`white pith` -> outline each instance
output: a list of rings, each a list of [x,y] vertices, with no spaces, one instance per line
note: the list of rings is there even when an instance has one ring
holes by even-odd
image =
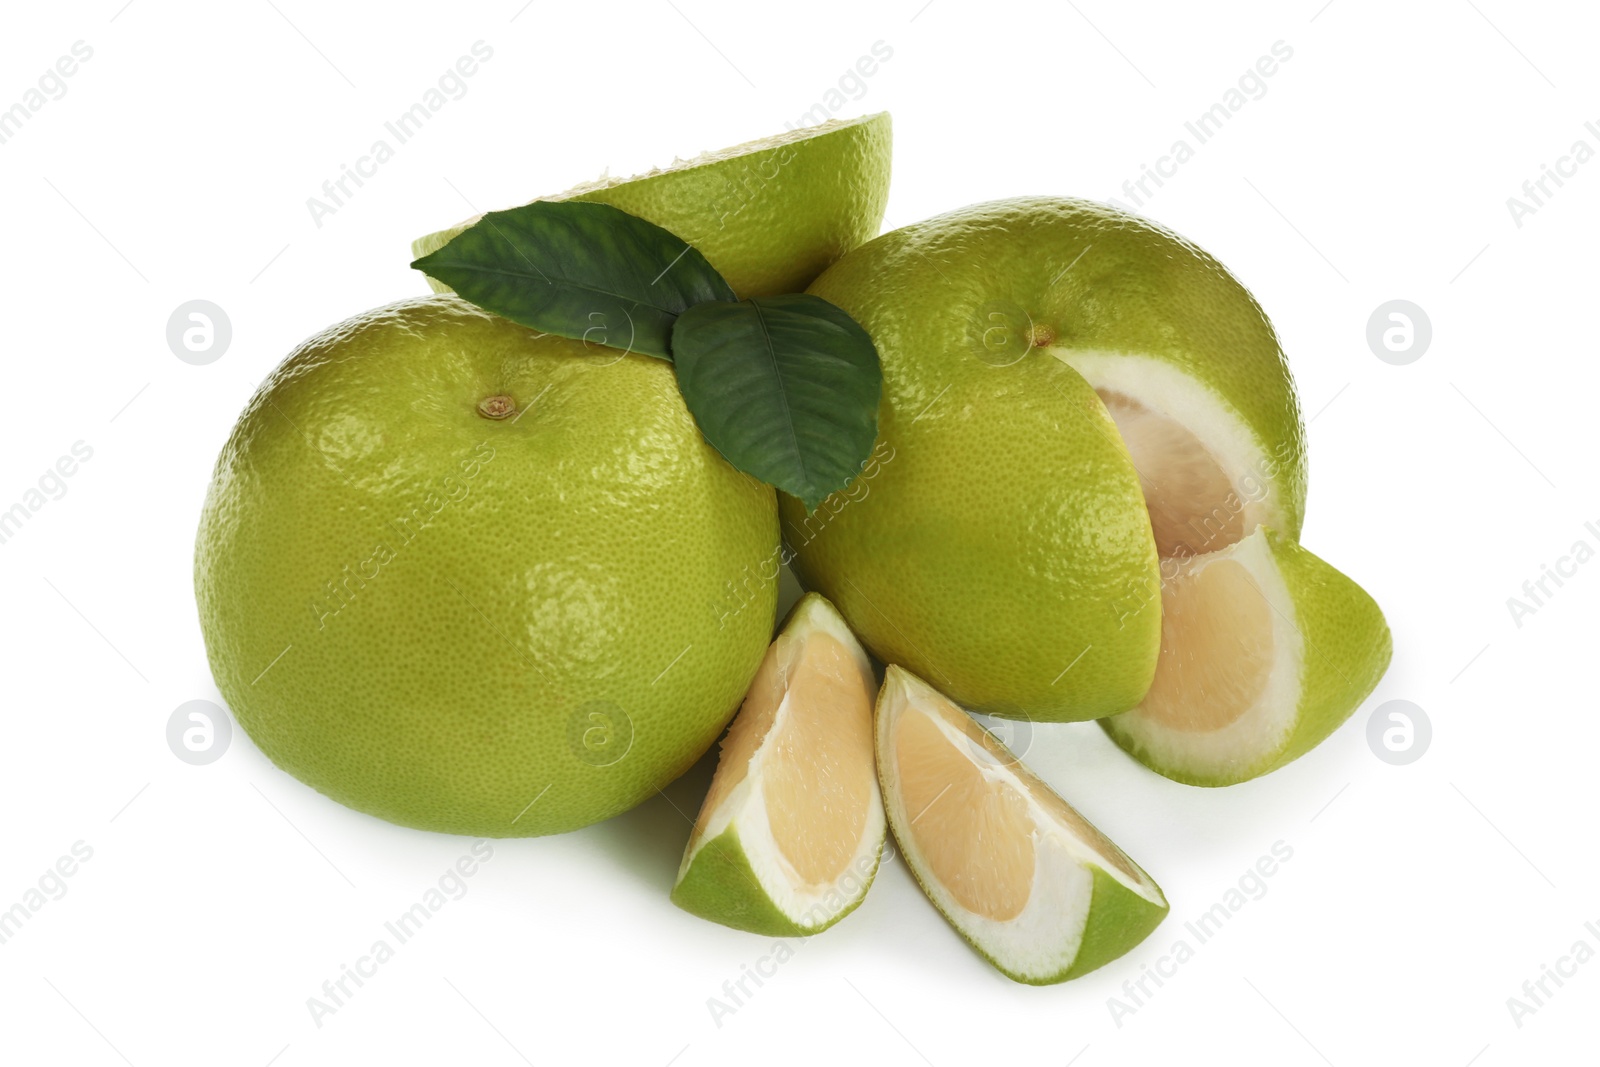
[[[885,806],[901,852],[934,903],[953,925],[1008,971],[1025,978],[1052,979],[1070,968],[1077,955],[1089,916],[1095,871],[1100,870],[1133,893],[1164,908],[1166,902],[1159,888],[1126,856],[1121,859],[1141,876],[1134,879],[1090,842],[1083,840],[1037,800],[1036,788],[1049,788],[1027,773],[1018,774],[1019,762],[1004,763],[943,716],[947,714],[966,715],[933,689],[906,672],[891,667],[879,704],[875,726],[881,773],[886,778]],[[1001,922],[969,910],[941,883],[920,852],[912,825],[921,813],[908,811],[898,780],[898,758],[893,745],[895,727],[903,715],[926,715],[953,746],[968,754],[986,782],[1006,782],[1026,798],[1032,819],[1035,866],[1026,905],[1014,918]]]
[[[791,716],[787,650],[800,648],[808,632],[821,631],[835,638],[848,650],[872,692],[873,676],[869,659],[840,615],[818,596],[805,600],[779,639],[785,691],[770,728],[752,757],[746,774],[715,810],[706,815],[702,830],[686,849],[677,878],[682,880],[703,847],[732,826],[760,889],[785,916],[803,928],[822,927],[859,900],[869,887],[886,832],[886,820],[877,787],[870,790],[868,809],[860,837],[841,876],[826,883],[811,883],[788,861],[773,832],[765,798],[763,771],[769,761],[778,757],[776,741],[787,727]]]
[[[1180,777],[1212,778],[1229,771],[1247,772],[1284,749],[1295,726],[1300,702],[1304,639],[1296,622],[1296,608],[1277,565],[1265,532],[1259,528],[1233,546],[1202,556],[1165,562],[1175,573],[1164,576],[1164,584],[1183,581],[1222,560],[1232,560],[1245,568],[1269,606],[1272,647],[1271,667],[1262,693],[1240,717],[1220,728],[1206,731],[1180,730],[1153,719],[1142,706],[1109,720],[1113,730],[1138,744],[1151,764]]]
[[[1259,440],[1230,405],[1205,386],[1164,360],[1131,353],[1051,349],[1052,353],[1079,373],[1099,392],[1114,392],[1130,398],[1150,411],[1175,422],[1194,435],[1231,481],[1238,503],[1245,533],[1260,525],[1283,528],[1285,509],[1275,474],[1275,464],[1286,460],[1266,455]]]

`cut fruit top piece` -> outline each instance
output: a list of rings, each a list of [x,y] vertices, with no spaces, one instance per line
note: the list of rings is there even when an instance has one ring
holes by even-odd
[[[1167,901],[1152,879],[967,714],[910,672],[891,665],[877,703],[875,741],[887,815],[906,862],[933,903],[966,940],[1009,978],[1029,984],[1049,984],[1080,976],[1126,953],[1157,927],[1168,911]]]
[[[604,178],[543,199],[606,203],[669,230],[701,252],[741,298],[798,293],[842,255],[878,235],[886,205],[890,178],[891,122],[887,112],[846,120],[833,120],[714,152],[628,179]],[[482,216],[416,240],[411,247],[416,257],[433,253]],[[449,291],[441,282],[428,278],[435,291]]]
[[[1162,648],[1154,683],[1138,709],[1103,720],[1104,728],[1121,747],[1160,774],[1189,784],[1219,786],[1244,781],[1289,763],[1329,736],[1371,692],[1391,660],[1391,634],[1376,602],[1350,579],[1296,543],[1260,527],[1249,536],[1224,550],[1164,564],[1173,571],[1163,584]]]
[[[671,898],[693,914],[736,928],[776,936],[808,935],[829,927],[858,905],[872,882],[885,838],[885,819],[874,769],[871,720],[874,679],[869,660],[832,605],[814,592],[798,602],[778,639],[770,647],[742,707],[722,743],[720,762],[689,841]]]

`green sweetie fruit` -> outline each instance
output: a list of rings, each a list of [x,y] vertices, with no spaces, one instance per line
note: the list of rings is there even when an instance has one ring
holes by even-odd
[[[391,303],[338,324],[302,344],[257,390],[220,454],[201,520],[195,555],[196,596],[213,676],[241,726],[273,762],[339,802],[408,827],[479,836],[530,836],[574,829],[625,811],[680,774],[712,744],[746,692],[769,640],[776,602],[774,490],[731,468],[699,435],[666,362],[534,333],[447,295]]]

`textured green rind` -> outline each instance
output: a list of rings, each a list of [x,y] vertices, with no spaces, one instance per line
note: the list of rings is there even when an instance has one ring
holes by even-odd
[[[1014,970],[995,957],[956,923],[930,890],[919,863],[912,860],[896,831],[896,843],[919,887],[950,926],[976,953],[1008,978],[1022,984],[1040,986],[1057,984],[1088,973],[1122,956],[1146,939],[1163,921],[1169,910],[1166,904],[1156,905],[1133,893],[1099,868],[1093,866],[1093,894],[1082,941],[1072,963],[1061,971],[1047,976],[1026,975]]]
[[[845,256],[810,289],[843,308],[869,332],[878,350],[884,375],[877,451],[853,484],[808,515],[799,501],[780,494],[780,512],[802,584],[827,595],[878,660],[903,664],[966,707],[993,715],[1076,722],[1133,708],[1148,690],[1159,652],[1159,576],[1156,549],[1137,473],[1110,416],[1083,376],[1045,350],[1030,351],[1008,365],[995,366],[972,349],[992,301],[1029,309],[1037,325],[1055,330],[1058,345],[1109,315],[1095,295],[1050,279],[1082,251],[1083,240],[1118,239],[1109,219],[1087,229],[1080,201],[1028,200],[981,206],[895,231]]]
[[[1049,984],[1082,976],[1120,957],[1142,942],[1159,926],[1169,912],[1169,907],[1164,900],[1156,904],[1131,891],[1103,870],[1095,867],[1092,902],[1082,942],[1071,966],[1059,976],[1045,980],[1017,979],[1035,984]]]
[[[1149,769],[1175,782],[1196,787],[1215,788],[1238,784],[1261,776],[1281,765],[1274,756],[1238,768],[1231,768],[1227,774],[1206,775],[1192,774],[1178,769],[1164,769],[1158,765],[1138,742],[1117,730],[1112,724],[1113,718],[1099,720],[1101,726],[1119,748]]]
[[[1236,411],[1276,463],[1272,475],[1284,497],[1285,515],[1277,525],[1298,538],[1304,511],[1306,484],[1305,432],[1297,394],[1277,332],[1251,293],[1218,261],[1193,242],[1151,220],[1090,201],[1053,197],[1022,197],[968,206],[886,234],[841,261],[812,287],[830,300],[865,256],[886,262],[891,248],[921,261],[922,269],[883,283],[885,296],[917,304],[926,315],[928,334],[963,335],[994,306],[1006,303],[1052,333],[1053,350],[1119,352],[1158,358],[1211,388]]]
[[[828,929],[860,905],[875,878],[882,849],[881,840],[871,868],[854,898],[819,926],[802,926],[781,911],[765,892],[751,867],[735,827],[731,825],[699,850],[671,893],[671,899],[679,907],[702,918],[739,930],[775,937],[809,936]]]
[[[1285,765],[1314,748],[1341,726],[1374,689],[1391,663],[1393,638],[1379,605],[1357,583],[1303,547],[1269,530],[1267,538],[1297,604],[1312,605],[1311,609],[1299,611],[1297,621],[1306,640],[1305,662],[1302,671],[1303,693],[1300,720],[1287,745],[1268,770]]]
[[[735,828],[730,826],[700,849],[672,891],[671,900],[679,907],[697,916],[732,928],[770,936],[798,936],[805,932],[776,906],[762,888],[751,867]]]
[[[778,590],[762,568],[778,546],[774,492],[728,466],[700,437],[665,362],[534,333],[449,296],[432,296],[388,304],[336,325],[304,343],[259,387],[219,455],[196,541],[194,588],[212,674],[242,728],[274,763],[340,803],[405,826],[473,836],[531,836],[575,829],[628,810],[683,773],[712,744],[740,703],[769,643]],[[615,756],[583,748],[596,708],[625,748]],[[495,422],[477,413],[480,400],[502,393],[516,399],[524,414]]]
[[[1101,350],[1149,356],[1167,363],[1208,387],[1237,413],[1254,434],[1270,468],[1254,473],[1278,487],[1283,510],[1271,521],[1296,539],[1303,523],[1307,482],[1306,436],[1297,391],[1276,329],[1251,293],[1223,265],[1198,245],[1156,222],[1097,203],[1069,199],[1023,198],[1000,202],[984,215],[985,204],[965,209],[1010,232],[1021,216],[1039,220],[1028,227],[1029,239],[1012,242],[1020,249],[1046,248],[1064,266],[1072,264],[1048,290],[1022,294],[1036,302],[1024,308],[1060,329],[1056,346],[1083,351]],[[1020,256],[990,269],[997,275],[1026,269]],[[1040,228],[1050,235],[1034,237]]]
[[[1285,766],[1320,744],[1350,717],[1381,680],[1392,658],[1392,636],[1379,606],[1357,583],[1306,549],[1271,530],[1265,530],[1269,545],[1295,606],[1295,624],[1305,639],[1298,721],[1280,749],[1248,765],[1227,768],[1225,772],[1205,776],[1161,767],[1137,741],[1117,728],[1115,717],[1101,720],[1102,727],[1119,747],[1148,768],[1179,783],[1204,787],[1221,787],[1245,782]]]
[[[796,130],[787,141],[740,156],[736,147],[702,163],[640,177],[608,187],[579,190],[543,199],[607,203],[669,230],[701,252],[742,298],[798,293],[839,257],[877,235],[887,201],[892,137],[890,115],[881,113],[837,125],[813,136]],[[412,244],[415,256],[430,254],[466,227],[461,226],[420,238]],[[441,284],[429,279],[436,291],[447,291]]]

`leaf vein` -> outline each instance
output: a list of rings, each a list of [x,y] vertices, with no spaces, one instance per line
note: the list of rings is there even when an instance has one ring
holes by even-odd
[[[779,385],[779,399],[783,409],[783,424],[786,430],[796,459],[807,487],[814,488],[814,483],[796,432],[788,396],[788,390],[771,336],[771,331],[759,301],[753,299],[751,303],[755,311],[768,357],[772,365],[773,374]]]

